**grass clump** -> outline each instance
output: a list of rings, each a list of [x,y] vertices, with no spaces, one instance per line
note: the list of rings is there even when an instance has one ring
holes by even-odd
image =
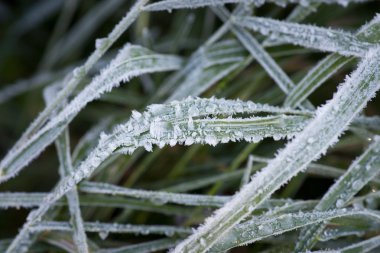
[[[380,247],[380,214],[378,210],[380,155],[380,120],[376,93],[380,88],[380,17],[375,11],[376,2],[359,0],[301,0],[261,1],[229,0],[162,0],[158,1],[138,0],[133,2],[107,1],[82,3],[76,0],[56,1],[41,0],[37,3],[13,6],[24,10],[17,16],[5,3],[0,5],[4,18],[4,39],[0,44],[1,65],[8,72],[2,76],[6,82],[18,81],[4,86],[0,91],[2,137],[4,141],[0,166],[0,201],[2,225],[0,246],[1,252],[152,252],[170,250],[174,252],[299,252],[376,252]],[[12,55],[16,47],[26,46],[24,36],[35,43],[25,48],[25,55]],[[12,110],[25,111],[30,107],[19,124],[10,117]],[[337,16],[326,15],[332,7]],[[17,67],[5,63],[15,59]],[[5,221],[10,215],[14,223]]]

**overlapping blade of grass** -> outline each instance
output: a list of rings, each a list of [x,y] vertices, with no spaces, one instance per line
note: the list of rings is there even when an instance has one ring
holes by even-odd
[[[21,36],[27,32],[30,31],[37,26],[53,15],[54,13],[58,11],[61,6],[62,6],[63,2],[62,0],[53,1],[44,0],[46,1],[39,1],[36,3],[22,15],[22,18],[18,19],[10,29],[10,33],[17,37]]]
[[[370,48],[375,46],[375,44],[361,41],[355,36],[349,33],[331,29],[318,27],[310,25],[306,25],[276,20],[268,18],[252,17],[245,17],[233,16],[232,21],[237,25],[242,26],[259,32],[274,39],[285,42],[309,48],[318,49],[316,50],[338,53],[345,56],[352,56],[363,57]]]
[[[0,104],[2,104],[6,102],[12,98],[23,93],[31,90],[37,88],[44,86],[46,84],[51,83],[59,79],[59,78],[63,78],[63,76],[67,71],[68,73],[68,69],[65,69],[60,71],[54,72],[45,72],[38,74],[34,76],[29,79],[21,80],[11,84],[7,85],[3,88],[0,91]]]
[[[95,50],[88,58],[82,66],[78,67],[73,71],[73,75],[69,76],[65,83],[64,88],[59,93],[51,104],[42,111],[39,115],[30,125],[13,147],[9,150],[7,154],[0,163],[0,176],[4,174],[4,167],[10,159],[20,152],[20,147],[32,137],[35,133],[49,118],[52,112],[59,108],[64,100],[70,95],[84,78],[89,71],[99,60],[104,54],[114,43],[128,28],[138,16],[140,12],[140,8],[146,4],[149,0],[138,0],[136,3],[127,14],[113,29],[106,38],[97,41],[97,45]],[[63,132],[63,129],[59,130]]]
[[[284,105],[290,107],[296,107],[303,101],[323,83],[335,73],[343,66],[354,59],[354,57],[345,57],[337,53],[328,56],[323,59],[315,66],[307,74],[296,86],[288,95],[285,100]],[[361,40],[376,43],[379,38],[380,19],[380,15],[376,15],[371,21],[371,22],[365,25],[356,33],[356,37]]]
[[[90,37],[99,26],[104,23],[105,20],[115,13],[116,10],[119,9],[122,4],[122,2],[115,0],[109,0],[111,1],[100,2],[92,8],[70,29],[66,35],[62,38],[46,53],[45,57],[41,60],[40,67],[44,69],[48,68],[57,64],[57,62],[65,60],[69,56],[77,54],[83,47]],[[92,26],[88,26],[89,23]]]
[[[379,222],[379,212],[368,210],[360,210],[352,209],[348,210],[344,209],[335,209],[337,210],[325,211],[298,212],[282,214],[272,217],[268,217],[265,215],[256,217],[249,221],[236,226],[229,232],[221,238],[215,246],[211,248],[209,252],[222,252],[235,247],[245,245],[262,239],[266,237],[277,235],[302,227],[320,222],[342,217],[353,216],[363,216],[372,219],[377,222]]]
[[[256,39],[249,33],[242,28],[231,23],[230,24],[230,28],[232,32],[236,35],[239,40],[266,71],[283,91],[286,93],[288,92],[295,86],[293,82],[262,47]],[[230,14],[227,9],[222,6],[215,6],[217,7],[212,7],[214,12],[219,16],[221,20],[225,22],[229,21]],[[243,8],[243,6],[238,6],[239,8]]]
[[[69,191],[66,195],[68,203],[71,220],[70,222],[74,230],[73,235],[73,239],[77,247],[78,252],[82,252],[84,253],[89,252],[87,242],[87,237],[84,228],[82,216],[80,208],[79,199],[78,193],[76,187],[73,190]],[[67,176],[73,172],[72,164],[69,145],[69,133],[67,128],[56,140],[56,147],[60,163],[60,175],[62,179]]]
[[[338,178],[346,172],[345,170],[326,165],[324,165],[316,163],[310,163],[306,172],[312,174],[312,175],[316,175],[327,178]],[[263,163],[270,163],[271,159],[266,158],[253,155],[249,156],[251,157],[252,161]],[[376,183],[380,183],[380,179],[374,178],[373,177],[372,182]]]
[[[257,141],[265,137],[272,136],[276,133],[276,138],[286,137],[301,129],[305,122],[301,115],[305,112],[291,110],[265,105],[261,105],[237,100],[189,98],[181,101],[174,101],[168,104],[150,105],[144,114],[134,111],[129,121],[116,127],[113,133],[108,135],[103,134],[97,146],[67,181],[62,183],[59,191],[65,191],[83,178],[88,177],[101,162],[113,152],[131,153],[138,147],[145,147],[149,152],[154,144],[159,146],[181,144],[190,145],[194,143],[204,143],[212,145],[243,139],[247,141]],[[278,115],[259,117],[233,118],[232,116],[238,113],[254,114],[263,112],[272,113],[281,113]],[[285,115],[287,113],[296,115]],[[219,118],[215,117],[220,114]],[[214,116],[209,118],[206,116]]]
[[[245,218],[276,190],[293,177],[306,168],[308,164],[317,158],[327,150],[327,148],[336,142],[339,136],[347,127],[352,120],[364,107],[380,87],[380,80],[378,63],[380,59],[380,49],[377,48],[370,51],[352,74],[339,88],[333,99],[317,110],[316,116],[301,133],[296,136],[277,156],[271,163],[260,172],[255,175],[250,183],[243,187],[241,191],[235,195],[233,199],[222,208],[217,211],[214,216],[210,218],[191,236],[177,246],[174,252],[192,251],[197,252],[204,252],[215,244],[223,234],[227,233],[235,225]]]
[[[334,250],[327,250],[313,251],[313,253],[352,253],[354,252],[359,253],[363,253],[370,252],[374,249],[378,248],[380,245],[380,236],[376,236],[369,239],[359,242],[360,243],[355,243],[349,246],[340,249]]]
[[[113,223],[91,222],[84,222],[84,228],[87,232],[108,234],[111,233],[127,233],[131,234],[148,235],[154,234],[167,236],[182,235],[191,233],[191,228],[178,227],[174,226],[158,225],[139,225],[123,224]],[[45,221],[41,222],[30,228],[31,232],[52,231],[73,231],[73,228],[71,224],[67,222],[51,221]]]
[[[97,147],[89,155],[74,171],[71,175],[60,181],[53,192],[47,196],[39,208],[30,213],[27,221],[6,252],[17,250],[28,235],[30,227],[42,218],[52,204],[59,199],[83,179],[89,177],[100,164],[115,151],[131,154],[139,146],[151,151],[153,144],[160,146],[180,144],[190,145],[194,143],[207,143],[212,145],[243,139],[247,141],[258,141],[265,137],[276,135],[276,138],[291,136],[297,131],[301,129],[306,122],[299,116],[302,112],[265,105],[257,105],[251,102],[234,101],[221,99],[197,99],[189,98],[182,101],[175,101],[165,105],[151,105],[144,114],[133,112],[132,117],[127,123],[119,125],[111,135],[102,134]],[[230,116],[240,113],[292,113],[297,115],[277,115],[264,117],[242,118],[201,118],[211,115],[219,115]]]
[[[308,6],[311,4],[315,3],[336,4],[340,4],[345,6],[350,3],[361,2],[369,1],[367,0],[350,0],[346,1],[334,0],[163,0],[158,2],[147,5],[143,9],[147,11],[158,11],[178,9],[189,8],[195,8],[211,6],[222,5],[230,3],[236,3],[253,4],[257,6],[261,6],[265,3],[273,3],[278,5],[284,7],[288,4],[300,4],[304,6]]]
[[[110,207],[152,212],[167,215],[181,215],[188,216],[192,214],[192,209],[166,204],[168,205],[160,205],[160,208],[157,208],[157,204],[141,200],[122,197],[120,196],[90,195],[88,196],[80,196],[80,205],[87,207]],[[31,208],[38,207],[40,204],[49,193],[30,193],[14,192],[8,193],[0,193],[0,198],[1,202],[0,209],[17,208],[15,209],[24,208]],[[54,203],[54,206],[63,206],[68,204],[65,200],[62,199]]]
[[[154,252],[170,248],[176,245],[180,240],[181,239],[175,238],[163,238],[165,239],[160,239],[153,241],[145,242],[137,244],[130,245],[117,248],[105,249],[101,249],[96,253],[133,253],[137,252],[142,253],[147,253]]]
[[[89,193],[108,194],[125,196],[135,198],[148,200],[154,203],[161,204],[171,203],[187,205],[194,206],[222,206],[231,197],[225,196],[213,196],[193,194],[188,194],[172,193],[160,191],[153,191],[141,190],[126,188],[105,183],[101,183],[83,182],[80,187],[81,191]]]
[[[166,71],[177,69],[181,66],[181,59],[175,56],[158,54],[139,46],[127,44],[119,53],[111,63],[96,77],[52,119],[42,128],[31,137],[6,156],[0,163],[0,182],[7,180],[13,177],[25,166],[33,159],[42,152],[45,147],[54,141],[58,134],[62,132],[64,128],[79,112],[86,104],[96,99],[106,92],[117,86],[122,82],[143,74]]]
[[[335,208],[340,208],[347,204],[350,200],[357,193],[372,179],[378,174],[380,166],[380,137],[376,136],[373,143],[369,146],[363,154],[354,161],[344,175],[339,178],[339,179],[329,190],[323,197],[315,208],[315,210],[321,211],[334,209]],[[305,251],[311,249],[314,244],[318,241],[318,235],[322,232],[325,227],[324,222],[315,226],[313,226],[301,231],[301,234],[296,246],[296,251]]]
[[[239,45],[237,41],[231,40],[226,40],[206,48],[201,51],[201,56],[195,61],[196,65],[186,77],[184,81],[176,89],[168,99],[170,101],[186,98],[188,96],[197,96],[201,94],[211,86],[244,64],[246,57],[243,48]]]

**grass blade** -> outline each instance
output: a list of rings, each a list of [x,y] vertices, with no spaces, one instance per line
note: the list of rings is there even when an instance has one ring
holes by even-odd
[[[61,104],[75,89],[94,65],[96,64],[103,55],[128,28],[138,16],[140,12],[140,8],[148,2],[148,0],[138,0],[136,3],[127,14],[113,29],[109,34],[107,38],[102,39],[102,43],[98,43],[99,45],[93,53],[88,58],[83,65],[73,70],[73,75],[68,77],[67,83],[61,91],[57,95],[54,101],[40,113],[38,117],[34,120],[16,143],[8,152],[7,154],[0,163],[0,182],[9,179],[8,175],[5,178],[1,177],[5,174],[4,170],[14,170],[16,171],[11,173],[16,173],[19,168],[13,169],[8,168],[10,160],[14,159],[16,155],[20,151],[20,147],[31,138],[34,134],[49,118],[52,112],[62,105]],[[63,131],[63,128],[58,131]],[[24,164],[19,166],[26,165]]]
[[[284,233],[308,225],[336,218],[350,216],[364,216],[379,222],[380,217],[378,212],[367,210],[345,210],[338,209],[330,211],[321,211],[301,212],[281,214],[272,218],[262,217],[255,218],[249,221],[236,226],[231,231],[221,238],[215,246],[209,250],[211,252],[223,252],[232,248],[254,242],[263,238]]]
[[[139,46],[135,46],[127,44],[119,53],[106,69],[105,69],[71,101],[45,126],[36,133],[30,138],[7,155],[0,163],[0,182],[5,181],[13,177],[25,166],[45,149],[58,135],[63,129],[76,115],[86,104],[96,99],[102,94],[109,91],[114,87],[119,85],[123,81],[128,81],[130,78],[147,73],[167,71],[179,68],[181,64],[181,60],[175,56],[157,54],[149,50]]]
[[[337,71],[343,66],[354,59],[354,57],[345,57],[336,53],[335,53],[328,56],[323,59],[315,66],[307,74],[296,86],[288,95],[285,100],[284,105],[292,108],[296,107],[303,101]],[[377,32],[380,27],[380,15],[376,15],[372,21],[366,25],[365,25],[357,32],[356,36],[358,39],[370,42],[376,42]]]
[[[313,26],[287,22],[267,18],[251,17],[241,17],[235,16],[231,19],[235,24],[257,31],[265,35],[277,40],[297,45],[322,51],[335,52],[345,56],[352,56],[363,57],[370,48],[375,46],[374,44],[358,40],[354,35],[341,31]]]
[[[232,3],[236,3],[253,4],[256,6],[260,6],[266,3],[273,3],[279,6],[284,7],[288,4],[293,4],[295,3],[307,6],[311,4],[320,2],[327,4],[340,4],[345,6],[350,3],[369,1],[367,0],[350,0],[348,1],[330,0],[272,0],[214,0],[163,0],[158,2],[150,4],[142,8],[146,11],[163,11],[165,10],[170,11],[173,9],[192,8],[198,8],[202,7],[222,5]]]
[[[380,166],[380,137],[375,137],[374,141],[363,154],[354,161],[344,175],[339,178],[339,179],[329,190],[323,197],[315,208],[316,210],[321,211],[333,209],[334,207],[340,208],[347,204],[354,195],[358,192],[372,179],[378,174],[378,170]],[[302,230],[301,234],[296,246],[296,251],[304,251],[310,249],[318,240],[318,235],[322,232],[325,227],[324,222],[315,226],[307,228],[307,230]]]

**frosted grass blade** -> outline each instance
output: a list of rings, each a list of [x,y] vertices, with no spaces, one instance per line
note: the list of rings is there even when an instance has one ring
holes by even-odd
[[[87,59],[83,65],[74,69],[72,76],[67,76],[66,83],[67,83],[61,91],[57,95],[54,101],[40,113],[38,117],[32,122],[20,138],[8,152],[7,154],[0,163],[0,179],[3,174],[4,166],[8,166],[7,161],[12,160],[17,152],[19,152],[22,145],[33,136],[35,137],[35,132],[48,120],[51,113],[61,106],[61,103],[71,94],[84,78],[85,76],[90,70],[99,60],[103,55],[134,21],[138,16],[140,12],[140,8],[148,2],[148,0],[138,0],[127,14],[113,29],[109,34],[108,37],[98,41],[96,49]],[[63,128],[58,131],[58,132],[63,130]]]
[[[289,0],[163,0],[158,2],[150,4],[142,8],[146,11],[160,11],[176,9],[191,8],[198,8],[202,7],[222,5],[232,3],[237,3],[252,4],[256,6],[260,6],[266,3],[273,3],[279,6],[284,7],[288,4],[300,4],[304,6],[309,6],[310,4],[317,3],[321,2],[327,4],[340,4],[345,6],[351,3],[364,2],[369,0],[351,0],[347,1],[335,0]]]
[[[235,247],[245,245],[262,239],[266,237],[277,235],[302,227],[312,224],[315,224],[319,222],[341,217],[354,216],[361,216],[366,217],[378,222],[380,217],[378,212],[367,210],[357,210],[353,209],[349,210],[335,209],[337,210],[326,211],[322,211],[300,212],[281,214],[272,218],[265,217],[256,217],[249,221],[236,226],[218,241],[216,245],[210,249],[210,252],[222,252]]]
[[[175,56],[157,54],[143,47],[127,44],[119,53],[106,69],[105,69],[73,99],[45,126],[36,133],[30,138],[7,155],[0,163],[0,182],[13,177],[26,165],[46,148],[58,135],[63,129],[76,115],[86,104],[100,97],[103,93],[108,92],[113,88],[118,86],[120,82],[127,81],[132,78],[143,74],[173,70],[181,67],[181,59]]]
[[[96,252],[99,253],[133,253],[137,252],[142,253],[148,253],[166,249],[170,248],[176,245],[179,241],[179,239],[175,238],[164,238],[166,239],[162,239],[136,244],[130,245],[122,247],[109,249],[102,249]]]
[[[157,204],[162,204],[171,203],[187,205],[194,206],[222,206],[231,197],[225,196],[213,196],[194,194],[186,194],[172,193],[160,191],[153,191],[141,190],[126,188],[105,183],[101,183],[83,182],[80,187],[81,191],[89,193],[105,194],[118,195],[141,199],[145,199]]]
[[[86,253],[90,251],[87,244],[87,237],[84,228],[82,216],[80,208],[79,199],[78,193],[76,187],[73,190],[69,191],[66,195],[68,203],[71,219],[70,223],[72,224],[74,230],[73,235],[73,239],[76,245],[78,252]],[[68,175],[73,172],[70,150],[69,135],[67,127],[64,132],[58,137],[55,143],[60,163],[60,175],[62,179]]]
[[[362,41],[357,39],[356,36],[346,32],[330,29],[313,26],[287,22],[285,21],[280,21],[268,18],[250,17],[243,17],[233,16],[232,21],[237,25],[242,26],[259,32],[274,39],[293,44],[323,51],[338,53],[345,56],[352,56],[363,57],[370,48],[375,46],[374,44]]]
[[[328,56],[323,59],[307,73],[305,77],[298,83],[288,95],[284,103],[285,106],[295,108],[320,86],[337,71],[343,66],[354,59],[354,57],[345,57],[336,53],[335,53]],[[376,43],[377,33],[380,27],[380,15],[376,15],[371,21],[371,22],[363,26],[356,34],[356,38],[366,41]]]
[[[315,208],[315,210],[321,211],[344,207],[352,197],[358,192],[372,179],[378,174],[380,166],[380,137],[376,136],[373,143],[366,149],[364,153],[353,162],[343,176],[342,175],[336,183],[331,186],[327,193],[323,197]],[[313,226],[301,231],[300,237],[296,246],[296,251],[304,251],[310,249],[318,240],[318,235],[322,232],[325,227],[324,222],[315,226]]]

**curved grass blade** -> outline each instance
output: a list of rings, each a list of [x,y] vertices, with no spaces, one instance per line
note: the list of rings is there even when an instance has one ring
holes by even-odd
[[[378,174],[380,166],[380,137],[376,136],[373,143],[368,147],[364,153],[353,162],[343,176],[342,175],[336,183],[331,186],[329,190],[320,201],[315,208],[315,210],[322,211],[336,208],[340,208],[347,204],[354,195],[358,192],[372,179]],[[296,251],[303,251],[311,249],[314,244],[318,241],[318,236],[325,229],[325,224],[322,223],[315,226],[309,227],[301,231],[300,237],[296,245]]]
[[[235,247],[245,245],[262,239],[266,237],[277,235],[302,227],[324,221],[342,217],[353,216],[362,216],[378,222],[380,217],[379,212],[368,210],[357,210],[353,209],[349,210],[341,209],[326,211],[320,211],[300,212],[281,214],[277,216],[269,218],[265,216],[261,217],[256,217],[249,221],[236,226],[218,241],[216,245],[210,249],[210,252],[222,252]]]

